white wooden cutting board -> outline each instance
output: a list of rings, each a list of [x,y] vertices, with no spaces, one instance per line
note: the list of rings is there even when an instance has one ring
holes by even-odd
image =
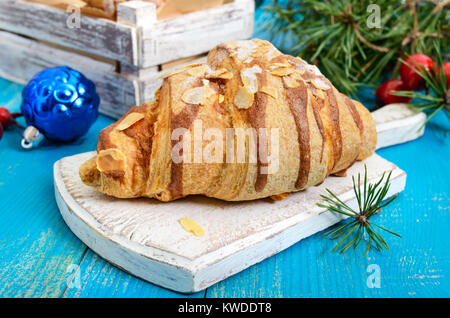
[[[83,184],[78,175],[79,166],[95,153],[89,152],[61,159],[54,164],[54,176],[56,200],[64,220],[73,232],[87,245],[99,255],[113,264],[145,280],[170,289],[186,293],[199,291],[277,253],[302,239],[326,228],[342,220],[341,216],[316,206],[321,200],[320,195],[325,193],[325,188],[331,189],[344,201],[356,209],[356,200],[353,192],[351,176],[362,172],[367,164],[369,181],[377,181],[384,171],[392,170],[392,182],[388,197],[405,189],[406,173],[391,163],[375,154],[363,162],[357,162],[347,171],[347,177],[329,177],[320,185],[292,195],[281,201],[274,201],[266,199],[247,202],[227,202],[199,196],[194,196],[168,203],[164,203],[151,199],[118,199],[106,196]],[[379,145],[384,146],[414,139],[424,133],[418,129],[425,119],[425,115],[412,113],[405,105],[395,105],[387,109],[378,111],[374,116],[379,136]],[[185,217],[193,219],[205,230],[205,236],[198,237],[184,230],[178,220]]]

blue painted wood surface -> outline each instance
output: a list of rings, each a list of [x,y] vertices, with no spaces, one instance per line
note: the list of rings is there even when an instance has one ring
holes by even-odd
[[[424,136],[418,140],[378,151],[378,154],[393,162],[408,173],[406,189],[393,203],[376,216],[379,223],[401,234],[404,238],[386,237],[392,252],[370,253],[367,258],[362,258],[362,251],[350,251],[343,255],[329,254],[334,243],[322,238],[320,233],[305,239],[284,251],[229,278],[216,284],[204,291],[191,295],[183,295],[152,285],[126,273],[104,261],[91,251],[70,232],[60,215],[54,199],[52,169],[53,163],[62,157],[95,149],[98,131],[112,122],[109,118],[101,116],[82,140],[66,145],[58,145],[47,142],[31,152],[21,150],[19,146],[21,135],[19,129],[4,132],[0,145],[0,297],[450,297],[450,242],[449,238],[450,220],[450,138],[445,138],[445,132],[450,126],[445,116],[439,116],[428,125]],[[19,109],[22,86],[0,79],[0,104],[15,112]],[[369,285],[374,266],[379,269],[380,287]]]

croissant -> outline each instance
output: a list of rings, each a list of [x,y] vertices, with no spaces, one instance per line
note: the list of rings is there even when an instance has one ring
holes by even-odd
[[[230,201],[250,200],[299,191],[321,183],[331,174],[340,175],[356,161],[365,159],[374,152],[376,144],[376,128],[369,111],[361,104],[338,92],[316,67],[307,63],[300,58],[282,54],[270,42],[254,39],[246,41],[230,41],[217,46],[208,55],[206,63],[191,65],[176,71],[164,78],[163,83],[152,102],[131,108],[119,121],[100,131],[96,156],[81,165],[79,172],[82,181],[103,193],[119,198],[148,197],[164,201],[170,201],[190,195],[198,194]]]

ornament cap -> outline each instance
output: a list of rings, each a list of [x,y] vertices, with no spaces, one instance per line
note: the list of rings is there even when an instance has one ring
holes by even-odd
[[[28,126],[25,130],[23,134],[23,138],[21,142],[21,146],[25,149],[29,149],[33,147],[34,144],[38,143],[43,136],[37,128],[33,126]]]

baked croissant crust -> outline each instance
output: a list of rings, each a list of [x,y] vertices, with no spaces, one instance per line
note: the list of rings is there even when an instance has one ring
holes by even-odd
[[[257,199],[288,192],[296,192],[321,183],[331,174],[340,174],[356,161],[365,159],[374,152],[376,144],[376,128],[369,111],[361,104],[338,92],[316,67],[298,58],[283,54],[267,41],[255,40],[226,42],[214,48],[209,54],[206,63],[191,65],[175,72],[166,77],[154,100],[143,105],[131,108],[120,120],[100,132],[96,155],[81,166],[79,172],[84,183],[94,187],[101,192],[118,198],[148,197],[168,202],[189,195],[199,194],[224,200],[235,201]],[[251,132],[241,138],[241,132]],[[180,157],[174,161],[174,154]]]

